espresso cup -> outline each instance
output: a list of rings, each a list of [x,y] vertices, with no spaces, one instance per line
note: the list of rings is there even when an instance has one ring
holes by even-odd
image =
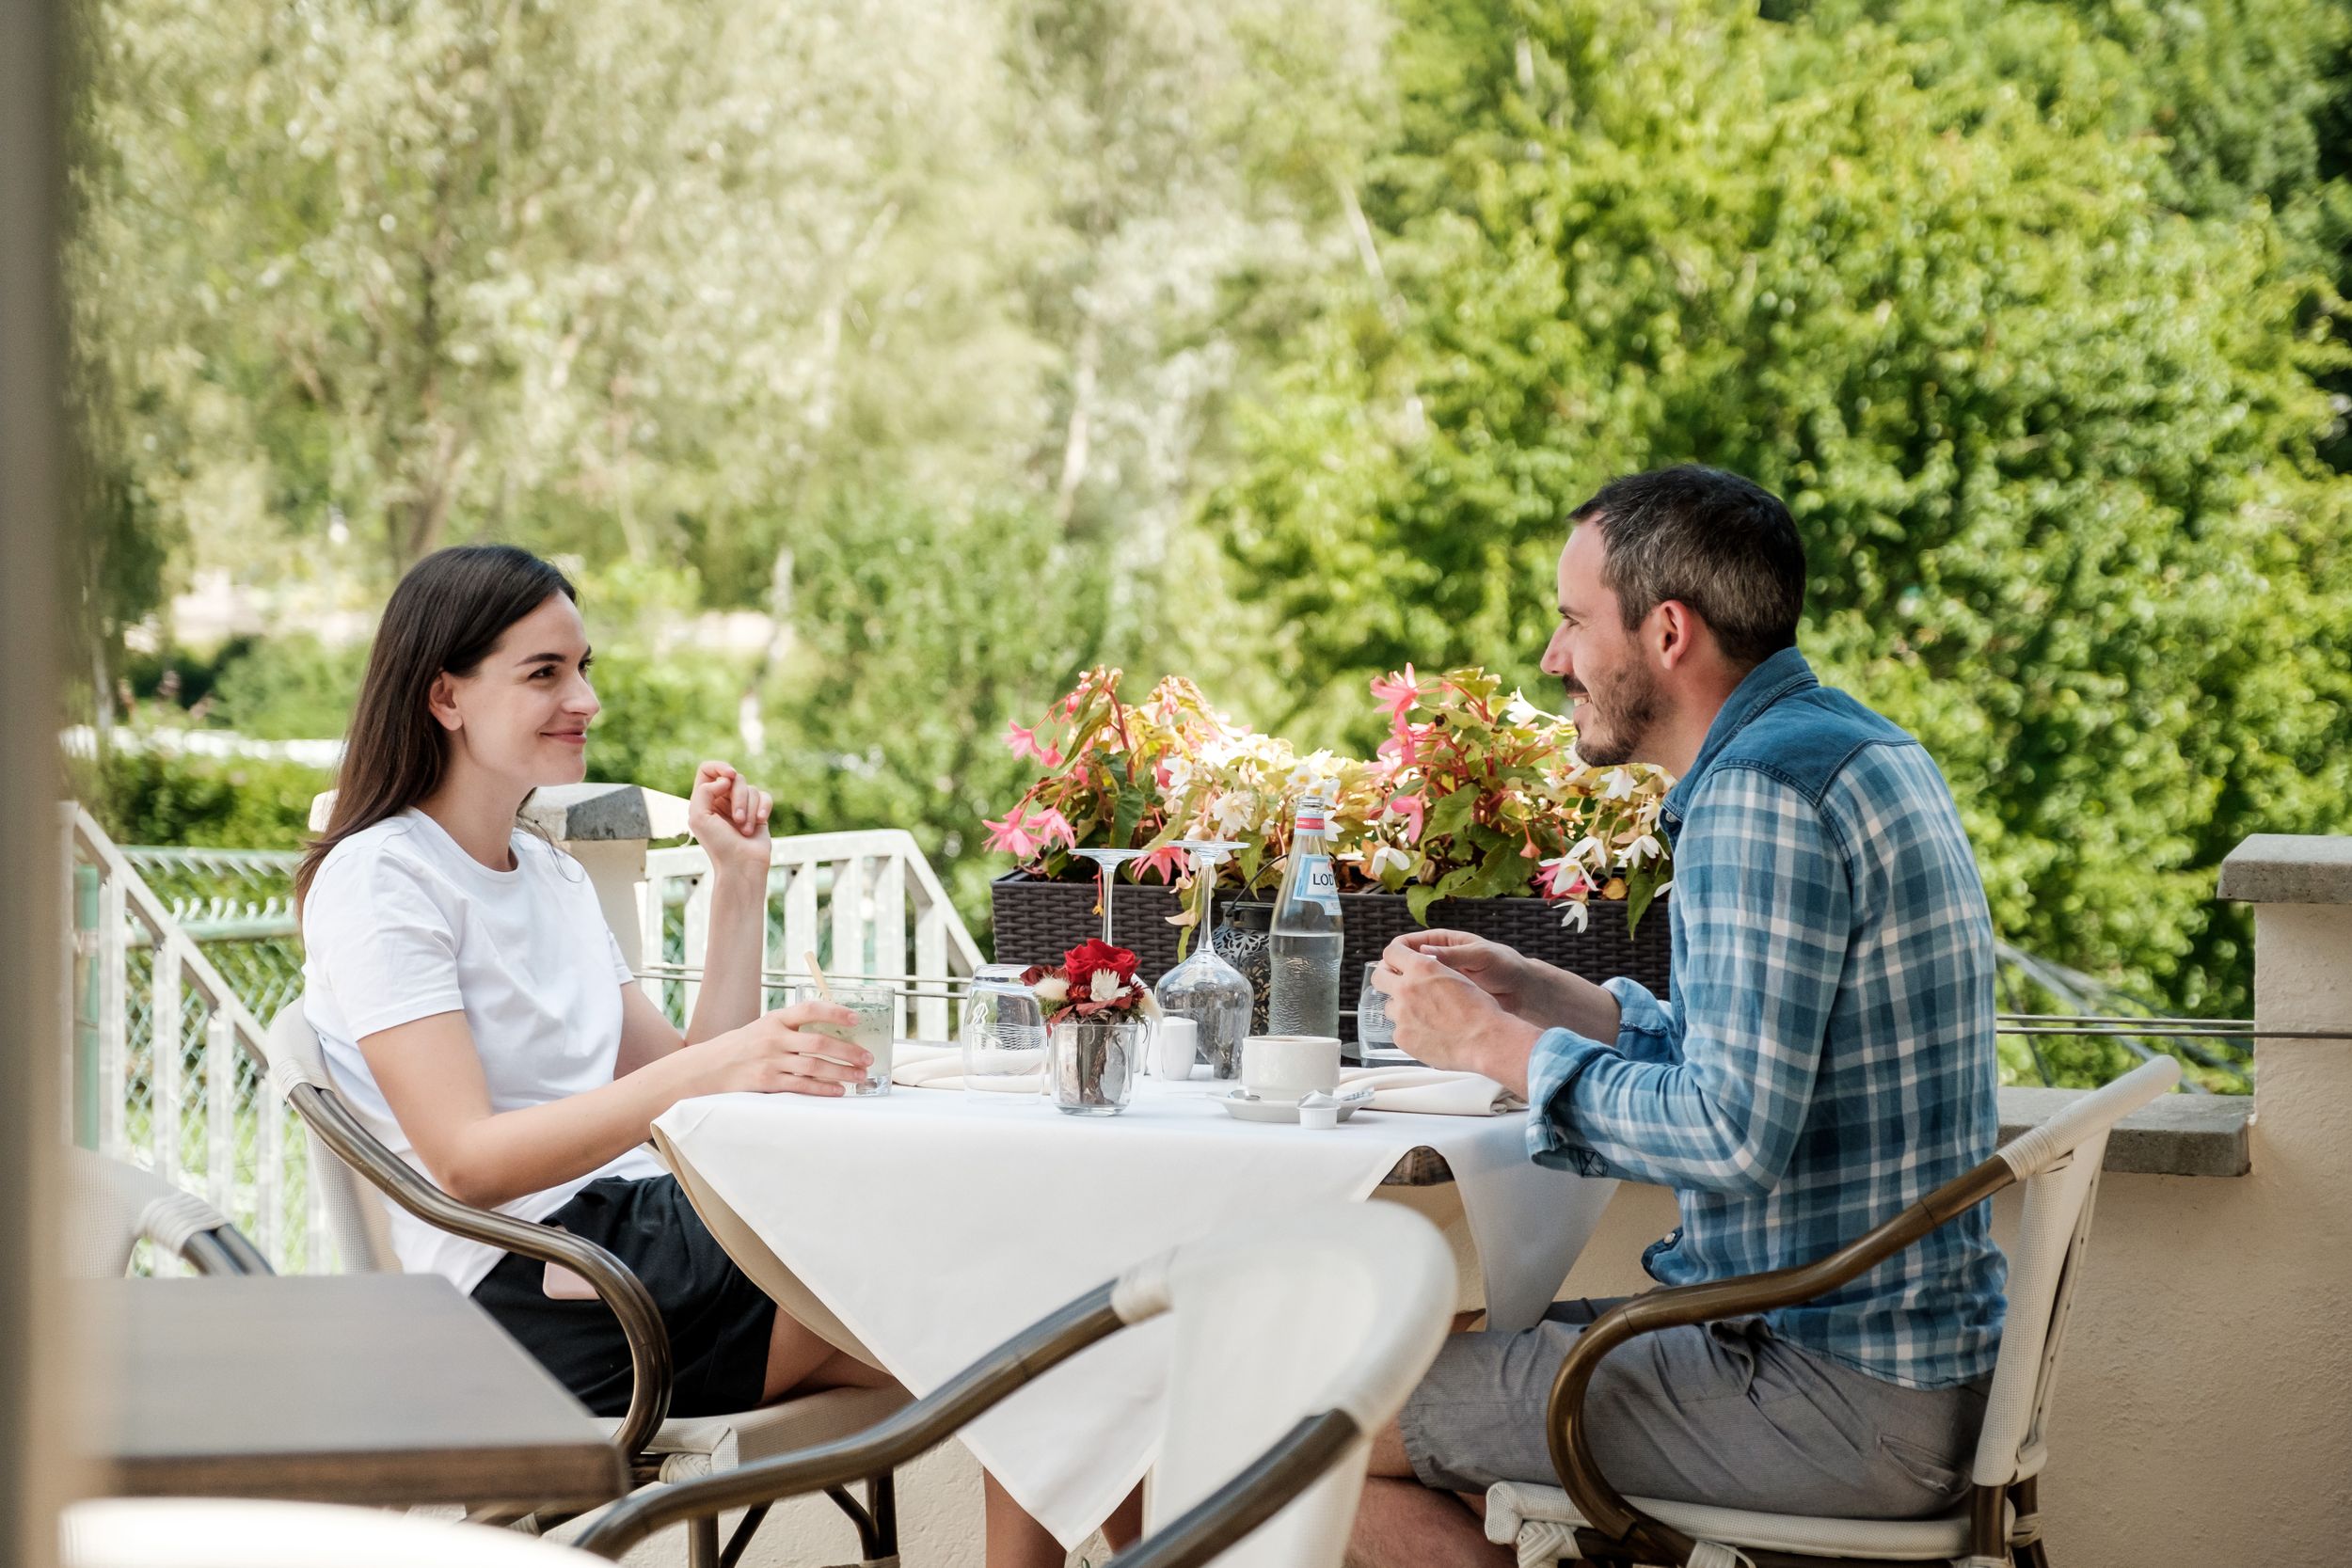
[[[1340,1041],[1335,1036],[1250,1036],[1243,1041],[1241,1080],[1245,1090],[1259,1099],[1293,1102],[1311,1091],[1333,1092],[1338,1086],[1340,1069]]]

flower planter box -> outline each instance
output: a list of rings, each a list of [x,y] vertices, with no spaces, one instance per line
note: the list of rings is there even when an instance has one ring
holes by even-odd
[[[1653,902],[1634,934],[1628,935],[1624,902],[1591,901],[1589,927],[1581,933],[1563,925],[1561,907],[1528,897],[1443,900],[1429,907],[1430,927],[1473,932],[1595,981],[1629,974],[1662,998],[1668,994],[1669,925],[1664,898]],[[1016,871],[992,883],[995,958],[1006,963],[1055,964],[1068,949],[1102,934],[1095,879],[1056,882]],[[1178,961],[1179,928],[1167,922],[1182,909],[1173,888],[1120,882],[1113,894],[1114,942],[1136,952],[1141,975],[1152,984]],[[1393,937],[1417,928],[1403,895],[1352,893],[1340,895],[1346,935],[1340,983],[1343,1008],[1353,1008],[1362,964],[1376,960]],[[1221,908],[1229,895],[1220,889],[1216,904]]]

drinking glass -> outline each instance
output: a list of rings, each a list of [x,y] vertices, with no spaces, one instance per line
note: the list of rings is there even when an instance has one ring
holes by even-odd
[[[1180,841],[1202,882],[1200,918],[1190,956],[1161,978],[1154,992],[1165,1013],[1192,1020],[1198,1027],[1200,1054],[1212,1064],[1213,1076],[1229,1079],[1236,1074],[1241,1042],[1250,1032],[1254,990],[1248,978],[1216,952],[1211,940],[1214,884],[1219,865],[1241,844],[1225,841]]]
[[[845,1094],[855,1097],[881,1095],[890,1092],[898,998],[895,990],[889,987],[834,984],[829,996],[811,984],[797,988],[796,1000],[803,1002],[832,1002],[858,1015],[854,1026],[815,1022],[804,1026],[805,1032],[826,1036],[866,1049],[874,1059],[862,1077],[845,1083]]]
[[[1024,966],[995,963],[979,969],[964,1003],[960,1037],[963,1085],[967,1096],[996,1098],[1010,1094],[1041,1094],[1044,1089],[1047,1037],[1042,1008],[1032,988],[1021,982]]]
[[[1364,964],[1357,1014],[1357,1041],[1359,1049],[1386,1049],[1393,1046],[1393,1028],[1387,1015],[1387,996],[1374,988],[1373,977],[1382,965],[1377,960]]]

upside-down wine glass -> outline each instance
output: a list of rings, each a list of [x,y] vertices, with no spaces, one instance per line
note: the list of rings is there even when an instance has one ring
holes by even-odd
[[[1196,942],[1192,954],[1163,977],[1154,990],[1164,1013],[1193,1019],[1198,1028],[1200,1053],[1211,1065],[1213,1078],[1229,1079],[1238,1076],[1241,1043],[1249,1031],[1255,992],[1248,979],[1215,950],[1212,941],[1214,886],[1219,867],[1232,852],[1245,846],[1234,841],[1179,841],[1178,847],[1187,850],[1196,876],[1202,879],[1200,917],[1194,928]]]
[[[1112,923],[1113,893],[1118,868],[1128,862],[1144,857],[1149,851],[1130,848],[1078,848],[1072,852],[1097,863],[1100,886],[1100,907],[1103,919],[1102,940],[1116,947]]]

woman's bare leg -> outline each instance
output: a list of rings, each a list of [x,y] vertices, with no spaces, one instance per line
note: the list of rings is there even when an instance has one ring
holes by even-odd
[[[1070,1555],[1050,1533],[1023,1510],[990,1474],[984,1472],[986,1568],[1062,1568]],[[1142,1497],[1139,1486],[1122,1501],[1102,1527],[1104,1535],[1115,1551],[1129,1547],[1141,1535]]]
[[[774,1317],[763,1389],[763,1403],[772,1403],[794,1392],[806,1393],[839,1387],[886,1387],[894,1382],[890,1375],[840,1351],[779,1308]]]

